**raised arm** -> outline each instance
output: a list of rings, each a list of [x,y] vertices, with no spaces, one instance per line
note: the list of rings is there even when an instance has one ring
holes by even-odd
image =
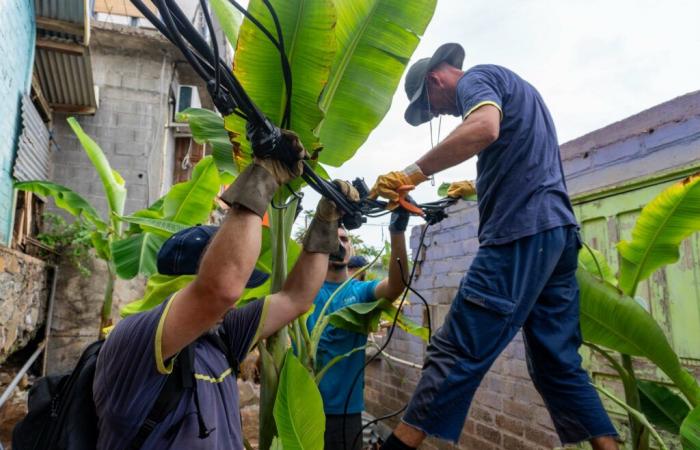
[[[406,246],[405,233],[409,218],[409,213],[402,208],[398,208],[392,212],[389,228],[391,252],[388,277],[384,279],[376,286],[374,294],[376,299],[383,298],[393,300],[399,297],[405,288],[405,284],[402,278],[402,268],[403,270],[403,278],[407,278],[409,269]]]
[[[240,174],[231,187],[224,192],[221,199],[231,206],[231,210],[203,256],[195,280],[176,294],[164,312],[157,336],[161,336],[161,361],[175,354],[217,323],[229,309],[233,308],[243,291],[260,252],[262,218],[274,194],[279,187],[300,175],[302,171],[301,161],[292,168],[274,159],[256,160]],[[300,157],[305,153],[302,146],[296,141]]]
[[[328,256],[339,249],[338,229],[341,213],[331,201],[323,198],[319,201],[314,218],[311,223],[304,238],[303,251],[289,275],[281,291],[270,296],[270,303],[269,311],[265,320],[262,337],[267,337],[307,311],[311,306],[324,281],[328,267]],[[350,201],[359,201],[359,195],[351,185],[345,182],[336,180],[336,184]]]

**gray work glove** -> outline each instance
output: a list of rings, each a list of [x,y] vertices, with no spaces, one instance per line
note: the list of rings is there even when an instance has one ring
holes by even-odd
[[[304,237],[303,245],[303,249],[308,252],[330,254],[337,251],[339,245],[338,234],[339,220],[342,216],[341,210],[331,201],[323,197],[319,202],[313,219]],[[360,198],[359,194],[355,188],[347,182],[340,180],[334,180],[334,183],[346,198],[352,202],[358,202]]]
[[[309,157],[297,136],[293,132],[286,130],[281,131],[292,140],[300,158],[294,165],[290,166],[276,159],[270,158],[262,159],[254,158],[253,162],[238,176],[234,182],[220,197],[227,205],[232,206],[238,204],[247,208],[259,216],[263,217],[269,204],[278,188],[301,175],[303,171],[302,159]]]

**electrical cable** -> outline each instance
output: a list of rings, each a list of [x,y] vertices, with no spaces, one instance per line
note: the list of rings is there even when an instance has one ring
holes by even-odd
[[[358,372],[354,378],[345,401],[344,406],[342,429],[343,431],[343,450],[347,450],[346,433],[345,435],[347,413],[351,395],[360,377],[364,375],[365,368],[380,355],[386,348],[389,344],[392,338],[397,325],[399,316],[409,290],[404,291],[398,306],[390,328],[386,338],[376,353],[369,358]],[[419,238],[419,244],[415,255],[413,259],[413,264],[409,278],[404,280],[403,273],[401,277],[405,286],[411,285],[417,266],[417,262],[420,251],[424,243],[425,237],[430,224],[428,221],[423,229]],[[352,448],[354,449],[358,438],[362,433],[363,428],[354,438]],[[399,411],[388,417],[402,413]],[[432,333],[429,328],[429,335]]]
[[[218,63],[219,61],[219,51],[218,42],[211,18],[206,5],[205,0],[201,0],[199,1],[209,33],[211,37],[213,51],[212,56],[212,67],[214,67],[215,81],[214,96],[218,97],[220,86],[220,68]]]

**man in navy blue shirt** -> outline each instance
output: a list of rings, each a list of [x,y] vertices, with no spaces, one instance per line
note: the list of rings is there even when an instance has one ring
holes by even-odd
[[[457,44],[444,44],[431,57],[418,60],[407,72],[406,91],[411,103],[405,113],[406,122],[416,126],[442,114],[461,116],[464,122],[440,143],[402,171],[391,172],[378,178],[371,193],[396,202],[401,185],[417,185],[431,175],[478,155],[476,189],[478,196],[480,249],[461,283],[444,324],[431,340],[420,380],[402,421],[382,448],[386,450],[415,448],[429,435],[456,442],[459,438],[475,390],[493,362],[518,331],[522,328],[529,371],[534,384],[544,399],[562,443],[566,444],[589,440],[595,450],[617,449],[617,435],[586,372],[581,368],[578,287],[575,276],[580,243],[577,224],[566,188],[555,127],[546,105],[535,88],[512,71],[496,65],[480,65],[461,71],[465,51]]]

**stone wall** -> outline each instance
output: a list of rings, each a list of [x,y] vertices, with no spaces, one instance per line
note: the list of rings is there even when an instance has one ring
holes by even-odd
[[[678,98],[562,145],[561,152],[570,195],[575,197],[632,183],[638,180],[675,171],[696,164],[700,159],[700,91]],[[522,338],[519,333],[496,361],[478,389],[458,445],[430,439],[421,449],[548,449],[558,446],[559,442],[541,398],[532,384],[527,373]],[[413,286],[425,297],[429,305],[433,331],[442,324],[462,277],[467,270],[478,248],[477,234],[478,214],[475,203],[461,202],[447,210],[449,218],[427,230],[424,246],[419,253],[417,273]],[[367,368],[365,397],[368,411],[377,417],[399,409],[409,400],[420,375],[419,370],[395,363],[389,364],[380,358]],[[392,355],[420,365],[425,355],[425,344],[398,329],[386,351]],[[423,304],[412,294],[406,313],[418,322],[427,323]],[[415,227],[411,233],[411,249],[417,251],[421,227]],[[396,418],[387,422],[392,426],[396,424]]]
[[[38,330],[45,321],[49,288],[48,283],[50,279],[46,265],[43,261],[0,245],[0,364],[4,362],[8,356],[18,349],[26,345],[36,334]]]

